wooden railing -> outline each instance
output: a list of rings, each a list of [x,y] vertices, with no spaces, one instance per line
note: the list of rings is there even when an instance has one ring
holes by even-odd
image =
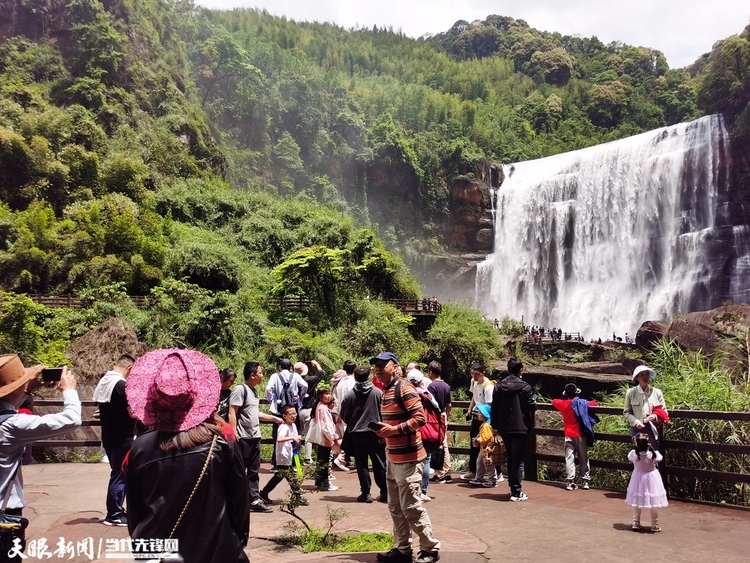
[[[82,307],[82,298],[71,295],[72,294],[58,295],[34,294],[26,294],[28,298],[35,302],[51,308],[70,308],[77,309]],[[134,295],[129,297],[138,308],[144,308],[146,301],[146,296],[136,296]]]
[[[575,342],[582,341],[580,332],[563,332],[560,338],[550,336],[546,333],[536,338],[530,335],[526,334],[526,342],[531,343],[545,343],[568,342],[572,341]]]
[[[692,442],[661,439],[660,450],[665,460],[659,467],[668,490],[670,476],[715,480],[737,483],[750,484],[750,474],[674,466],[668,464],[667,452],[671,450],[722,453],[741,455],[750,455],[750,445],[734,444],[718,444],[706,442]],[[537,451],[536,436],[565,437],[562,429],[538,427],[532,428],[525,464],[525,480],[537,481],[539,477],[537,463],[542,462],[553,462],[564,463],[564,457],[560,455],[546,454]],[[731,412],[670,410],[670,419],[720,420],[742,422],[750,422],[750,412]],[[100,440],[74,440],[62,438],[62,439],[34,442],[36,447],[66,447],[99,446]],[[632,471],[632,465],[626,462],[590,459],[590,466],[613,470]],[[602,441],[631,443],[630,435],[597,433],[595,439]],[[613,407],[592,407],[591,411],[597,414],[622,416],[622,409]],[[471,428],[470,424],[449,422],[448,431],[468,435]],[[62,407],[62,400],[35,400],[35,407]],[[451,453],[461,455],[469,455],[470,447],[451,447]],[[453,409],[466,409],[470,403],[466,401],[454,401]],[[537,411],[555,411],[551,404],[537,404]],[[83,426],[94,427],[100,426],[99,420],[83,420]],[[96,407],[97,403],[93,401],[82,401],[82,407]],[[271,438],[263,438],[262,444],[272,444]],[[266,399],[261,399],[261,404],[267,404]]]
[[[429,315],[433,316],[438,314],[442,311],[442,306],[437,300],[425,298],[423,299],[386,299],[382,302],[392,305],[404,313],[420,315]],[[284,310],[296,311],[305,311],[309,309],[312,303],[310,299],[305,297],[284,297],[286,298],[272,299],[268,302]]]

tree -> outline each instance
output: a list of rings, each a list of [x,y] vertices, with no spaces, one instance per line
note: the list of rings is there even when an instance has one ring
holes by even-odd
[[[322,245],[299,249],[272,271],[276,282],[273,292],[276,296],[283,297],[289,295],[306,296],[321,311],[327,326],[335,326],[343,313],[342,305],[347,301],[350,291],[348,284],[350,280],[349,270],[345,265],[350,254],[350,250],[329,248]]]

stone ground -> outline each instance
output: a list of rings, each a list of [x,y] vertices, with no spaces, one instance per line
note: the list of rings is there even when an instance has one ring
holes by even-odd
[[[436,536],[442,541],[441,560],[447,563],[471,563],[489,561],[623,561],[642,560],[699,562],[713,560],[725,563],[750,561],[750,510],[675,501],[660,514],[662,533],[635,533],[630,530],[630,508],[623,503],[623,494],[602,490],[568,492],[556,484],[525,483],[524,489],[530,500],[511,504],[506,483],[500,483],[497,489],[475,488],[456,479],[453,484],[431,484],[427,493],[436,498],[427,505]],[[61,536],[68,542],[90,541],[94,549],[93,557],[81,555],[40,559],[31,555],[26,561],[118,561],[107,557],[106,541],[127,538],[127,529],[106,527],[101,524],[109,469],[107,464],[44,464],[25,466],[23,471],[28,505],[24,513],[31,521],[27,534],[28,540],[46,539],[52,553]],[[391,525],[386,505],[378,503],[364,504],[355,502],[359,489],[355,472],[335,471],[340,491],[328,493],[309,493],[310,506],[299,509],[301,514],[315,525],[324,526],[326,505],[346,509],[350,514],[335,527],[337,532],[390,531]],[[272,514],[251,514],[251,538],[246,552],[253,563],[278,562],[289,563],[318,561],[371,563],[375,561],[375,553],[323,553],[303,554],[295,550],[281,550],[267,538],[277,535],[292,518],[275,508]],[[282,483],[274,492],[273,499],[280,499],[287,489]],[[260,483],[266,482],[269,477],[265,463]]]

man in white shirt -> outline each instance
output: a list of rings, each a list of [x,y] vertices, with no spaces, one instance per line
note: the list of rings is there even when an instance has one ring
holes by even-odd
[[[462,479],[469,480],[473,480],[476,478],[477,466],[477,460],[480,449],[475,443],[474,437],[478,436],[481,423],[477,416],[478,410],[476,405],[491,405],[494,388],[493,382],[486,377],[486,369],[483,363],[477,362],[471,368],[472,381],[469,389],[472,396],[466,415],[466,419],[471,421],[471,425],[470,434],[471,442],[469,462],[469,471],[461,476]]]
[[[76,391],[76,379],[63,367],[58,387],[63,392],[63,412],[41,416],[17,413],[18,406],[22,403],[26,391],[32,392],[44,385],[37,378],[45,366],[38,365],[31,368],[25,368],[17,355],[2,355],[0,359],[0,503],[6,503],[6,514],[20,516],[26,503],[23,492],[23,482],[21,464],[25,449],[33,442],[64,434],[73,430],[81,425],[81,404]],[[25,547],[24,529],[15,532],[12,546],[0,546],[0,549],[12,551],[17,554],[11,558],[5,551],[3,561],[21,561],[21,553]]]

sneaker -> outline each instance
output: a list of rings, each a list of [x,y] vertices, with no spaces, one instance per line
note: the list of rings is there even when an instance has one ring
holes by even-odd
[[[340,457],[336,457],[335,459],[334,457],[333,463],[336,467],[342,471],[347,472],[351,471],[350,470],[344,463],[342,459]]]
[[[327,487],[319,487],[318,490],[322,492],[331,492],[336,491],[340,489],[338,486],[329,484]]]
[[[428,502],[432,500],[431,496],[430,498],[426,493],[421,493],[420,500],[423,502]]]
[[[473,479],[469,480],[469,484],[474,485],[482,485],[483,483],[483,481],[475,478],[476,479]]]
[[[584,481],[581,488],[584,490],[589,490],[590,488],[589,482],[588,481]]]
[[[471,480],[475,479],[475,474],[472,472],[469,471],[462,474],[460,478],[463,480]]]
[[[377,554],[376,559],[378,562],[385,563],[412,563],[412,553],[411,551],[404,553],[395,548],[385,553],[381,553]]]
[[[127,525],[127,517],[124,515],[119,517],[113,518],[105,518],[102,522],[105,526],[126,527]]]
[[[430,551],[420,551],[418,556],[414,563],[433,563],[439,560],[439,551],[428,552]]]
[[[450,475],[446,475],[446,476],[442,478],[437,481],[438,483],[449,484],[453,482],[452,476]]]
[[[487,488],[496,488],[498,485],[496,481],[488,481],[483,483],[483,486]]]
[[[518,496],[512,496],[510,497],[510,501],[515,502],[524,501],[528,500],[528,495],[527,497],[526,493],[521,492]]]
[[[302,506],[309,506],[309,502],[307,498],[303,496],[300,496],[298,502],[299,505]]]
[[[639,521],[635,520],[634,520],[631,525],[631,530],[634,531],[638,531],[642,530],[642,527]]]
[[[506,481],[502,473],[499,473],[497,477],[497,481],[500,482]]]
[[[273,505],[273,501],[268,497],[268,494],[263,491],[260,491],[258,496],[263,502],[265,504],[269,506]]]
[[[566,490],[571,491],[578,489],[576,484],[572,482],[568,482],[565,487]]]
[[[651,531],[655,533],[660,532],[661,532],[661,528],[659,524],[657,523],[655,523],[651,525]]]
[[[261,500],[257,500],[250,504],[250,510],[254,512],[265,513],[269,513],[274,510],[268,506]]]
[[[368,503],[372,503],[373,501],[373,497],[368,493],[362,493],[356,498],[357,502]]]

